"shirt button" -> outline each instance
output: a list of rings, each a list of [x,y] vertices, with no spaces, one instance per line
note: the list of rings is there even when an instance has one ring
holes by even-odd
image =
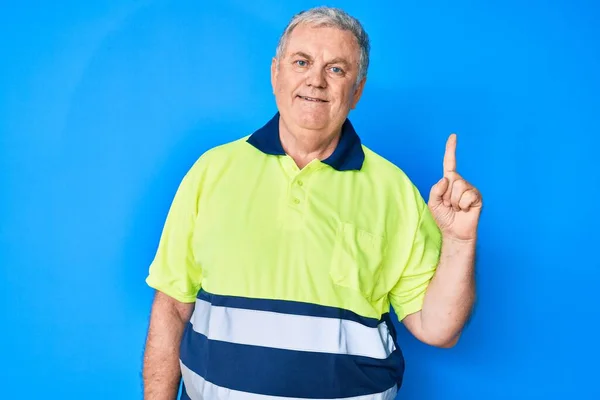
[[[294,204],[298,205],[300,202],[301,201],[297,198],[294,198],[293,201]]]
[[[297,184],[300,186],[303,186],[303,181],[299,180],[298,182],[297,180]]]

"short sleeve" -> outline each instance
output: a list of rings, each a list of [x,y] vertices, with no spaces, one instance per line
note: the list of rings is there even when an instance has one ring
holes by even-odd
[[[200,191],[201,182],[199,170],[200,166],[196,163],[185,176],[179,186],[170,207],[162,232],[155,256],[149,268],[149,273],[145,282],[151,287],[181,302],[188,303],[194,302],[202,280],[202,273],[201,268],[194,260],[192,245],[196,223],[198,202]]]
[[[440,231],[427,205],[419,197],[419,215],[413,237],[406,254],[404,267],[398,281],[389,294],[389,300],[400,321],[408,315],[420,311],[422,307],[426,290],[436,270],[440,257],[442,239]]]

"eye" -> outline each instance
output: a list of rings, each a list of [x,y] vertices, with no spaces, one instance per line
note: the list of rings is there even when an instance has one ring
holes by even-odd
[[[295,64],[300,67],[304,67],[308,65],[308,62],[305,60],[297,60],[296,59]]]
[[[332,67],[331,68],[330,70],[335,74],[340,75],[344,73],[344,71],[339,67],[334,67],[336,66]]]

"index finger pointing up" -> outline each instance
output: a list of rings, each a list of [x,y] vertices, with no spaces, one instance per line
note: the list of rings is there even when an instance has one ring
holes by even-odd
[[[456,142],[457,144],[456,134],[452,133],[449,137],[447,141],[446,146],[443,163],[444,176],[448,177],[451,173],[456,172]]]

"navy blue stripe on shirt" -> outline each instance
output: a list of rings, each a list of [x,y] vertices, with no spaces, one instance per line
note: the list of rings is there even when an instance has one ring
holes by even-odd
[[[191,400],[187,393],[185,386],[185,383],[182,383],[182,388],[180,398],[180,400]]]
[[[377,327],[382,321],[386,321],[388,313],[382,315],[381,319],[378,319],[361,316],[351,311],[339,308],[307,303],[283,300],[261,299],[219,295],[209,293],[202,289],[197,293],[197,298],[208,302],[215,306],[274,312],[288,314],[341,319],[353,321],[372,328]]]
[[[181,360],[185,366],[208,381],[218,386],[234,390],[265,395],[307,398],[339,398],[379,393],[401,383],[404,366],[404,362],[401,351],[397,349],[385,360],[352,355],[307,352],[246,345],[210,340],[205,336],[194,331],[190,322],[182,339],[180,353]]]

